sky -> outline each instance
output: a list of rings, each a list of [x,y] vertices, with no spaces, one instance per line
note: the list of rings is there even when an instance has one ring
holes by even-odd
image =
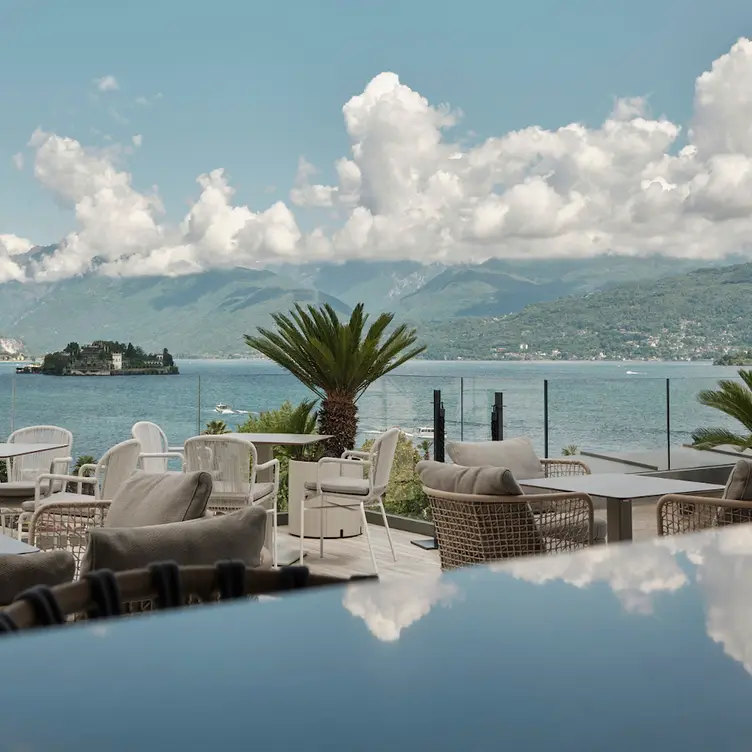
[[[707,258],[747,252],[752,229],[752,42],[752,13],[744,0],[629,0],[533,0],[524,4],[435,0],[338,0],[258,2],[134,0],[116,5],[92,0],[0,0],[0,281],[55,280],[88,272],[96,258],[99,271],[112,275],[182,274],[208,268],[366,259],[456,263],[503,257],[590,256],[610,252]],[[62,243],[58,251],[40,260],[25,255],[32,246]]]

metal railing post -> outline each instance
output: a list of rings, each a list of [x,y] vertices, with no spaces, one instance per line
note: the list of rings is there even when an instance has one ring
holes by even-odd
[[[549,458],[549,415],[548,392],[548,379],[544,379],[544,458]]]
[[[503,392],[496,392],[494,395],[494,405],[491,414],[491,441],[499,441],[503,440],[503,412],[504,408],[503,403]]]
[[[671,471],[671,426],[670,403],[670,378],[666,378],[666,427],[667,449],[667,469]]]
[[[441,390],[434,390],[433,397],[434,433],[434,461],[445,462],[445,412],[444,407],[441,401]],[[411,541],[412,544],[425,550],[434,550],[438,549],[438,543],[435,536],[432,538],[415,540]]]
[[[198,377],[197,390],[197,435],[201,435],[201,377],[199,373]]]
[[[463,441],[464,439],[464,377],[460,377],[460,382],[460,440]]]

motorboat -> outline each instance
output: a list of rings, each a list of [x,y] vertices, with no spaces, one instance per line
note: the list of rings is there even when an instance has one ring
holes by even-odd
[[[215,412],[222,414],[235,414],[235,412],[229,405],[219,402],[215,407]]]

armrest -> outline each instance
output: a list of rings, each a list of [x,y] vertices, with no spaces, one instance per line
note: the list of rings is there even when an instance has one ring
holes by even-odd
[[[98,479],[94,477],[83,477],[79,475],[70,475],[51,473],[46,473],[38,476],[35,482],[35,504],[41,500],[41,487],[43,481],[58,481],[77,483],[80,492],[83,484],[97,484]]]
[[[42,550],[65,547],[65,542],[60,541],[61,534],[67,537],[79,535],[79,530],[75,527],[80,522],[88,519],[90,523],[87,527],[100,526],[110,506],[111,501],[96,500],[92,497],[91,501],[74,501],[70,500],[52,501],[48,500],[38,506],[34,512],[29,523],[29,545],[36,545]],[[51,518],[61,517],[66,515],[75,519],[74,529],[69,531],[67,525],[56,530],[57,534],[53,536],[42,535],[41,540],[36,541],[37,526],[41,517],[42,523],[42,534],[50,526],[50,520],[45,518]],[[45,541],[52,542],[51,546],[44,547]]]
[[[342,454],[340,459],[348,459],[353,457],[357,458],[366,459],[370,459],[370,453],[361,451],[349,450]]]
[[[98,465],[90,463],[88,463],[80,466],[78,471],[78,475],[82,477],[86,477],[85,473],[89,471],[96,471]]]
[[[657,535],[662,536],[705,529],[737,523],[752,522],[752,502],[714,497],[677,494],[669,494],[659,498],[656,509]]]
[[[51,468],[50,472],[53,473],[55,472],[55,466],[59,465],[63,465],[67,469],[73,461],[73,457],[58,457],[60,458],[53,459],[51,463]]]
[[[272,480],[274,487],[274,493],[277,494],[279,489],[280,471],[280,463],[278,459],[275,458],[259,465],[254,465],[252,469],[252,476],[251,480],[252,486],[255,485],[258,471],[272,470]]]

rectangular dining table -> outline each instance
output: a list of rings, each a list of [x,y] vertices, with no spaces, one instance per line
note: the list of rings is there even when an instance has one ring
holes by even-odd
[[[581,493],[605,499],[607,515],[607,533],[609,542],[628,540],[632,540],[632,500],[659,497],[669,494],[686,494],[704,496],[716,496],[726,488],[721,485],[687,481],[626,473],[605,473],[599,474],[518,480],[519,486],[553,491]]]
[[[0,443],[0,459],[6,459],[59,449],[66,448],[68,444],[62,443],[22,443]]]

